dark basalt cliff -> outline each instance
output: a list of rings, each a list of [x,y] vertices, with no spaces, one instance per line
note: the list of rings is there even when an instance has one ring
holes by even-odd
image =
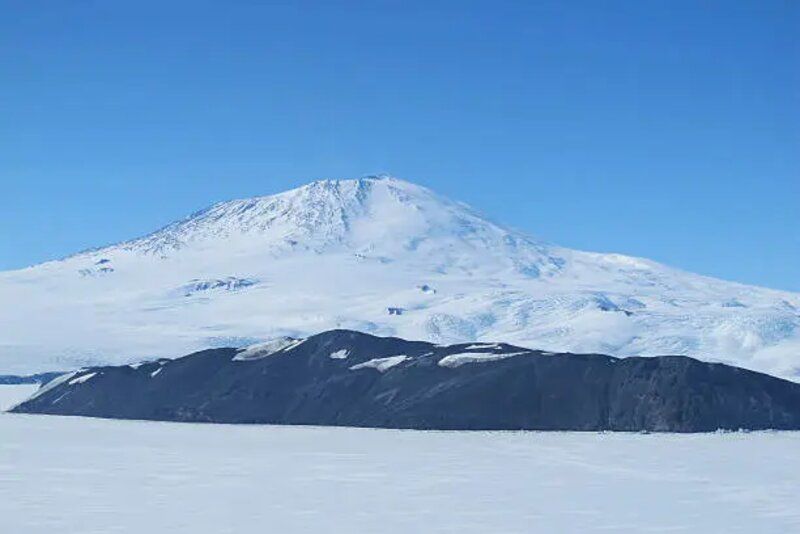
[[[201,351],[175,360],[164,360],[134,366],[92,367],[53,380],[28,400],[14,408],[13,412],[189,422],[286,424],[431,429],[488,430],[587,430],[698,432],[722,429],[800,429],[800,384],[726,365],[707,363],[681,356],[615,358],[596,354],[553,354],[500,344],[469,344],[445,346],[373,336],[351,331],[335,330],[258,351],[227,348]]]

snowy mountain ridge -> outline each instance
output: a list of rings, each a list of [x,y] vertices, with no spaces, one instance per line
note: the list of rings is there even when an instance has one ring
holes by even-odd
[[[301,337],[335,327],[447,343],[498,340],[538,349],[628,355],[686,354],[797,379],[800,372],[800,295],[717,280],[624,255],[581,252],[551,245],[490,221],[465,205],[441,197],[423,187],[391,177],[370,177],[354,180],[323,180],[280,194],[218,203],[144,237],[21,270],[0,273],[0,301],[14,304],[0,309],[0,371],[30,372],[173,355],[211,346],[241,346],[281,336]]]

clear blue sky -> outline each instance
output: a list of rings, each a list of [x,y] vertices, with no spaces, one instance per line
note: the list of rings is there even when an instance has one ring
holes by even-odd
[[[264,3],[253,1],[132,2],[3,0],[0,19],[0,269],[16,268],[145,233],[217,200],[277,192],[319,178],[389,172],[469,203],[493,218],[564,246],[648,257],[688,270],[749,283],[800,291],[800,1],[733,1],[307,2]]]

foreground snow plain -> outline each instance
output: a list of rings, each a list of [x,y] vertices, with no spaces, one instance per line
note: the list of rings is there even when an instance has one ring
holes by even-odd
[[[800,487],[800,433],[771,433],[682,435],[666,434],[491,432],[429,432],[307,427],[200,425],[0,414],[0,515],[4,532],[156,533],[313,532],[756,532],[800,532],[797,492]],[[34,391],[36,386],[1,386],[0,405],[6,408]]]

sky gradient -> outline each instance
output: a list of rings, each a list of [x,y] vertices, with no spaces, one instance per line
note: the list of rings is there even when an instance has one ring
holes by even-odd
[[[800,291],[800,9],[795,1],[364,2],[38,2],[2,1],[0,38],[0,269],[13,269],[144,234],[218,200],[275,193],[320,178],[344,178],[384,172],[428,186],[443,195],[469,203],[493,219],[566,247],[647,257],[680,268],[735,281]]]

